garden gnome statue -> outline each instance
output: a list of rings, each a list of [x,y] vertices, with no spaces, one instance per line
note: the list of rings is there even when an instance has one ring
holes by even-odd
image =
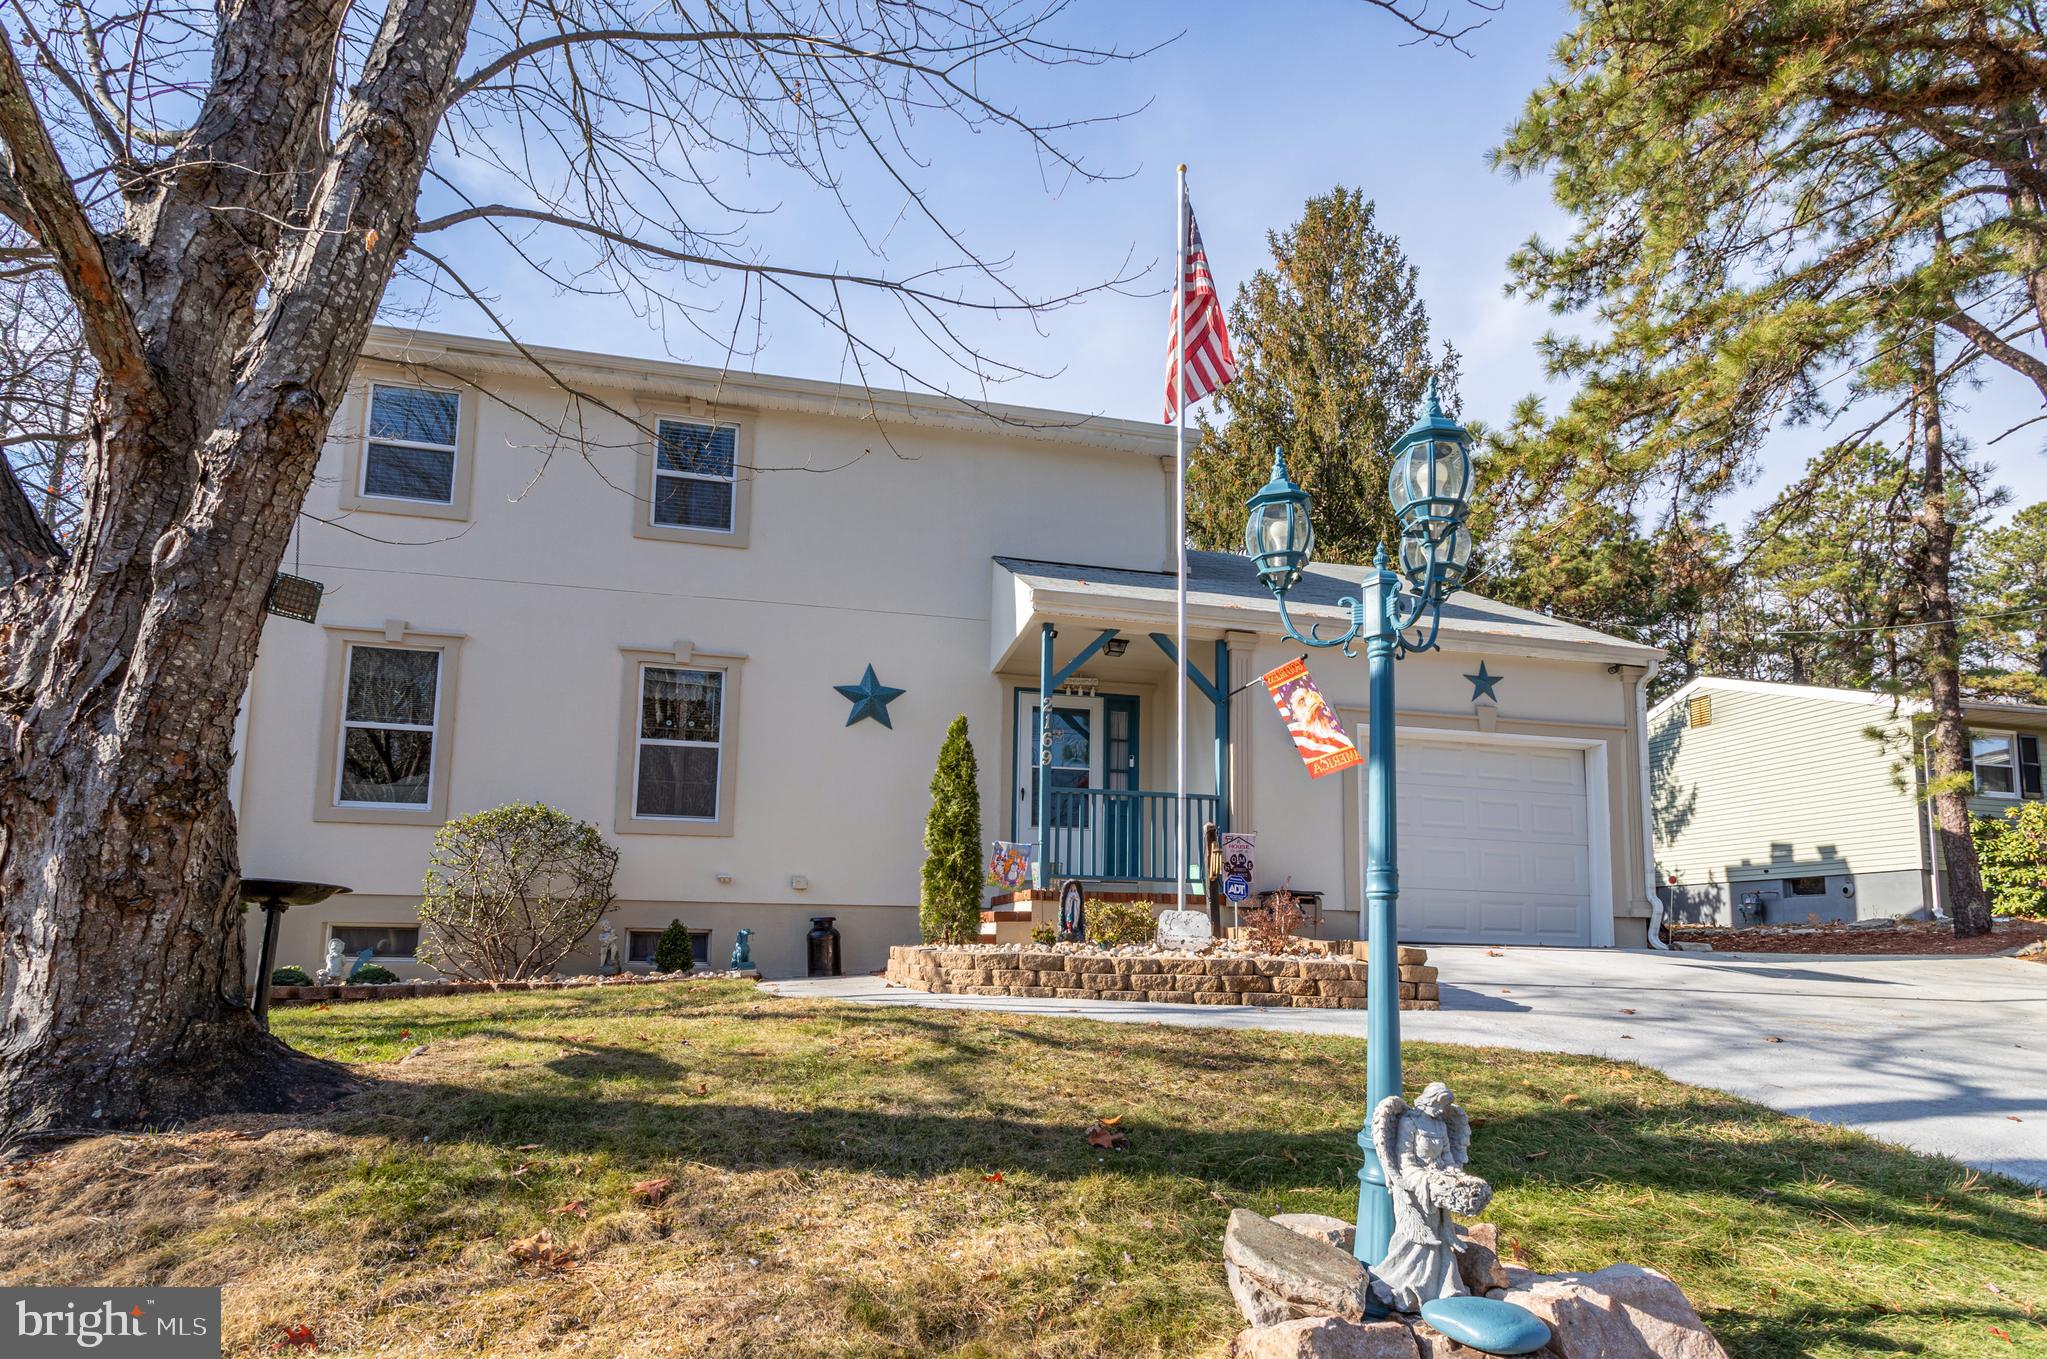
[[[338,983],[342,977],[342,959],[344,954],[343,945],[339,939],[330,939],[326,951],[324,964],[319,972],[316,980],[323,985]]]
[[[607,976],[618,975],[622,970],[617,933],[608,919],[600,924],[597,936],[600,954],[598,974]]]
[[[1476,1215],[1488,1205],[1492,1191],[1489,1183],[1465,1171],[1470,1143],[1470,1121],[1443,1083],[1428,1084],[1411,1106],[1397,1094],[1382,1100],[1372,1115],[1369,1131],[1391,1193],[1395,1227],[1385,1259],[1371,1269],[1373,1294],[1395,1311],[1414,1313],[1426,1302],[1466,1293],[1455,1258],[1463,1240],[1451,1214]]]
[[[750,929],[742,928],[737,931],[735,943],[729,959],[729,969],[735,971],[751,970],[754,966],[750,956]]]

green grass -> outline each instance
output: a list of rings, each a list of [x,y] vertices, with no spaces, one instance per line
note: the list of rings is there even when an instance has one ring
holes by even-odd
[[[1223,1283],[1218,1235],[1229,1210],[1354,1212],[1363,1045],[1353,1040],[844,1005],[772,998],[738,982],[494,995],[279,1011],[276,1031],[299,1047],[359,1065],[372,1087],[342,1110],[311,1120],[241,1120],[222,1132],[97,1139],[0,1182],[0,1282],[226,1283],[229,1352],[265,1353],[287,1323],[312,1325],[324,1354],[913,1355],[1221,1359],[1239,1322]],[[1446,1079],[1475,1118],[1474,1168],[1498,1189],[1487,1216],[1531,1268],[1556,1271],[1630,1260],[1672,1273],[1736,1357],[2047,1355],[2047,1205],[2036,1191],[1605,1060],[1414,1044],[1405,1053],[1410,1084]],[[560,1271],[511,1259],[507,1245],[545,1228],[576,1263]],[[1098,1116],[1120,1115],[1130,1151],[1095,1151],[1083,1130]],[[673,1180],[661,1204],[635,1201],[634,1183]]]

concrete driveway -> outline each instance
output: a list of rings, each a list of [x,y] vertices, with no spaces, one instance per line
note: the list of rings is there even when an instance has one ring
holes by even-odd
[[[1403,1015],[1404,1038],[1591,1054],[1642,1062],[1685,1082],[1722,1089],[1790,1113],[1859,1129],[1880,1138],[2038,1184],[2047,1184],[2047,966],[2008,959],[1869,958],[1820,960],[1643,951],[1532,949],[1431,946],[1431,960],[1440,970],[1442,1010]],[[862,1003],[1002,1010],[1105,1020],[1364,1034],[1364,1015],[1354,1012],[933,996],[859,978],[768,983],[782,994],[829,996]]]

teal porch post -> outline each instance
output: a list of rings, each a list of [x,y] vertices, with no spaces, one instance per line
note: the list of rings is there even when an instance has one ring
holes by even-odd
[[[1215,696],[1212,702],[1214,722],[1214,758],[1218,829],[1226,831],[1231,828],[1230,795],[1233,753],[1231,748],[1230,719],[1233,696],[1229,686],[1229,647],[1226,639],[1218,639],[1215,646]]]
[[[1037,780],[1035,803],[1037,829],[1034,848],[1034,888],[1043,889],[1048,886],[1048,861],[1050,777],[1046,766],[1049,760],[1051,738],[1050,701],[1054,687],[1054,645],[1056,630],[1050,622],[1041,623],[1040,685],[1037,727],[1038,739],[1032,752]]]

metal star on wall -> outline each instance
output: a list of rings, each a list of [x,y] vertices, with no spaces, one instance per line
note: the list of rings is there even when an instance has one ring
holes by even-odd
[[[1483,660],[1477,674],[1467,674],[1462,676],[1473,684],[1474,691],[1471,699],[1475,702],[1481,698],[1489,698],[1497,701],[1495,686],[1504,677],[1488,673],[1486,664]]]
[[[893,729],[886,705],[907,691],[879,684],[873,665],[869,664],[860,683],[853,685],[836,685],[834,690],[854,704],[845,725],[850,726],[866,718],[872,718],[885,727]]]

